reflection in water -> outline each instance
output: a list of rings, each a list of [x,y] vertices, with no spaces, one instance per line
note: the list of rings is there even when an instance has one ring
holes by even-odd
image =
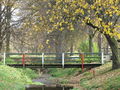
[[[40,87],[27,87],[26,90],[69,90],[73,88],[74,87],[59,87],[61,86],[55,87],[47,87],[44,86]]]

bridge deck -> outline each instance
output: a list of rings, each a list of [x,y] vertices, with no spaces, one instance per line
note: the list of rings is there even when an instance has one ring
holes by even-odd
[[[60,64],[44,64],[44,66],[41,65],[43,64],[25,64],[23,67],[23,64],[8,64],[8,66],[10,66],[18,68],[26,67],[27,68],[43,68],[41,67],[46,68],[63,68],[63,66]],[[82,64],[64,64],[64,69],[65,68],[81,68],[82,66]],[[91,67],[91,68],[100,66],[101,65],[103,64],[83,64],[85,68]]]

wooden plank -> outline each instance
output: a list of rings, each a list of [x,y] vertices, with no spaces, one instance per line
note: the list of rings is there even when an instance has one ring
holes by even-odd
[[[44,64],[44,68],[62,68],[62,64]],[[65,63],[64,68],[81,68],[82,64],[66,64]],[[42,68],[42,64],[33,64],[35,65],[31,64],[25,64],[25,67],[28,68]],[[84,66],[85,68],[90,67],[97,67],[103,64],[84,64]],[[22,68],[22,64],[8,64],[6,65],[18,68]]]

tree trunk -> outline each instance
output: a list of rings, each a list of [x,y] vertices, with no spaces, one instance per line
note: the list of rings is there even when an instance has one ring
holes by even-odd
[[[102,36],[100,32],[98,35],[98,44],[99,52],[102,52]]]
[[[109,43],[107,43],[106,48],[106,53],[108,56],[109,52]]]
[[[10,38],[11,34],[10,27],[11,15],[11,7],[9,6],[7,6],[6,11],[7,9],[6,13],[7,11],[6,16],[6,25],[7,23],[6,28],[6,32],[7,30],[6,35],[6,52],[10,52]]]
[[[2,38],[2,32],[1,34],[2,29],[2,25],[0,24],[0,53],[2,49],[2,43],[3,45]],[[2,5],[0,3],[0,22],[1,24],[2,18],[2,14],[1,16],[2,9]]]
[[[0,42],[0,54],[2,52],[2,48],[3,42]]]
[[[61,61],[62,57],[62,48],[60,44],[59,43],[56,47],[55,45],[56,53],[56,58],[57,60]]]
[[[59,60],[61,63],[62,59],[62,39],[61,35],[62,37],[62,33],[63,32],[59,31],[54,32],[56,33],[55,40],[55,46],[56,56],[56,60]]]
[[[93,50],[93,36],[91,35],[89,35],[89,52],[91,52],[92,54]]]
[[[9,32],[6,36],[6,52],[8,52],[9,54],[10,50],[10,34]]]
[[[120,53],[118,47],[118,43],[116,39],[114,38],[116,37],[110,37],[110,36],[105,34],[105,36],[111,48],[112,54],[112,62],[113,60],[112,65],[112,69],[116,69],[120,68]]]
[[[74,55],[73,54],[73,42],[71,42],[70,51],[70,56]]]

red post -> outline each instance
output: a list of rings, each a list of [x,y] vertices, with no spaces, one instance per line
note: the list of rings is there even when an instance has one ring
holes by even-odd
[[[22,58],[22,65],[25,66],[25,55],[23,53]]]
[[[82,72],[84,72],[84,54],[80,54],[82,62]]]

